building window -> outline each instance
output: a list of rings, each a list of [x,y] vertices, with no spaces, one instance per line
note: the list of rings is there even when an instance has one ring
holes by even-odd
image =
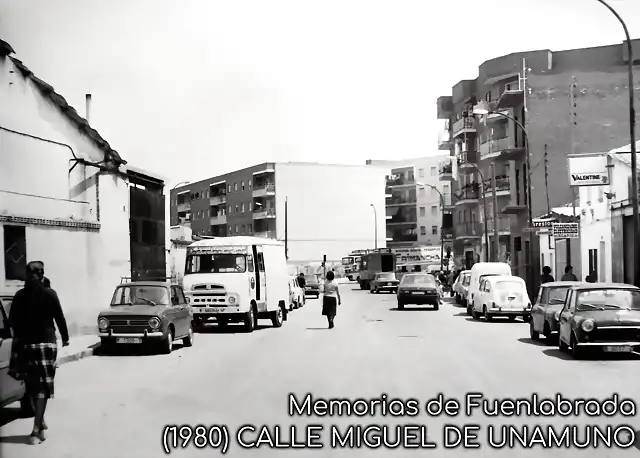
[[[231,193],[232,191],[232,187],[230,183],[228,186],[228,193]]]
[[[438,233],[438,227],[436,226],[432,226],[432,235],[437,235]]]
[[[431,167],[431,176],[435,176],[437,175],[437,171],[436,167]]]
[[[238,191],[238,184],[236,181],[234,184],[234,191]]]
[[[248,204],[248,211],[252,211],[252,203],[251,200]]]
[[[242,225],[241,228],[241,234],[244,235],[245,233],[245,225]]]
[[[249,180],[248,183],[248,188],[251,189],[252,185],[252,180]]]
[[[235,234],[238,235],[239,230],[238,225],[235,225]]]
[[[444,187],[443,188],[442,192],[444,196],[445,195],[449,194],[450,190],[449,192],[449,186],[450,185],[446,184],[442,186]]]
[[[241,212],[243,212],[244,214],[245,210],[245,205],[243,202],[241,205]],[[243,186],[244,188],[244,185]]]
[[[253,232],[253,228],[251,222],[248,226],[248,232],[251,233]]]
[[[422,235],[426,235],[426,226],[420,226],[420,234]]]
[[[228,214],[231,215],[232,213],[233,208],[232,207],[230,204],[228,207]]]
[[[419,191],[420,196],[423,196],[424,198],[425,192],[425,188],[423,187],[421,187]]]
[[[243,180],[241,183],[241,188],[244,192],[245,188],[245,183]]]
[[[420,178],[424,178],[424,170],[425,169],[421,168],[419,170],[419,176]]]
[[[5,278],[8,280],[25,280],[26,274],[27,255],[26,250],[26,234],[24,226],[4,225],[3,235]]]
[[[425,207],[420,207],[420,217],[425,217],[426,215],[426,211]]]
[[[233,233],[233,228],[230,224],[228,227],[228,233],[231,234]]]
[[[431,214],[433,215],[437,215],[438,213],[438,209],[437,205],[433,205],[431,208]]]
[[[239,211],[239,206],[237,205],[235,205],[235,213],[238,213]]]

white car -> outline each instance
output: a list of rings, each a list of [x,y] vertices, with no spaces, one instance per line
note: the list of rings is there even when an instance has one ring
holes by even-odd
[[[289,310],[297,309],[305,305],[306,302],[305,293],[298,283],[298,278],[292,275],[289,280]]]
[[[456,303],[465,306],[468,289],[471,277],[471,270],[466,270],[461,272],[460,272],[452,288]]]
[[[531,314],[532,305],[528,295],[525,281],[520,277],[508,275],[494,275],[482,278],[480,285],[474,296],[472,306],[472,317],[477,320],[483,315],[486,321],[490,321],[495,317],[507,317],[513,321],[520,315],[526,323],[529,319]]]

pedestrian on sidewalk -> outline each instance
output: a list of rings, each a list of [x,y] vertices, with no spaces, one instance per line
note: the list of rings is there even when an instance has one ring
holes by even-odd
[[[46,439],[44,432],[48,428],[44,420],[44,416],[48,399],[53,398],[57,355],[56,324],[64,346],[69,346],[69,337],[66,321],[57,295],[52,289],[44,287],[44,264],[38,260],[27,264],[27,277],[24,287],[17,292],[13,300],[9,319],[14,332],[14,339],[17,343],[16,352],[12,354],[12,359],[19,359],[10,363],[14,367],[19,368],[19,372],[13,374],[14,378],[24,379],[27,394],[35,405],[34,427],[29,439],[32,444],[38,444]]]
[[[334,319],[337,313],[337,307],[341,305],[341,298],[338,284],[335,280],[335,276],[333,271],[329,271],[326,276],[323,288],[323,298],[322,315],[327,317],[328,323],[328,328],[331,329],[334,327]]]
[[[568,264],[565,268],[565,274],[562,276],[561,281],[572,281],[577,282],[578,280],[577,276],[573,273],[573,266],[569,265]]]

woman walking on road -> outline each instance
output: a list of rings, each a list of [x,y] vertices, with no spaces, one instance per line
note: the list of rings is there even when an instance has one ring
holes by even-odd
[[[341,303],[341,298],[338,285],[335,281],[335,276],[333,271],[329,271],[326,276],[326,280],[323,287],[323,301],[322,314],[327,317],[328,323],[328,328],[331,329],[334,327],[334,319],[337,313],[337,308]]]
[[[64,346],[69,346],[69,337],[66,321],[57,295],[52,289],[44,287],[44,266],[42,262],[37,261],[27,264],[27,277],[24,288],[18,291],[13,300],[10,312],[10,322],[14,332],[15,351],[12,355],[12,376],[24,380],[27,394],[35,405],[35,414],[33,430],[30,436],[30,443],[37,444],[46,439],[44,432],[48,428],[43,419],[48,399],[54,396],[54,381],[56,369],[57,347],[55,324],[58,329]]]

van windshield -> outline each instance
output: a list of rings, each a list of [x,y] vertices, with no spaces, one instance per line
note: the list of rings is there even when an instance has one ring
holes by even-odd
[[[246,272],[247,266],[246,255],[238,254],[197,254],[193,255],[188,255],[186,260],[185,275],[201,273],[242,273]]]

